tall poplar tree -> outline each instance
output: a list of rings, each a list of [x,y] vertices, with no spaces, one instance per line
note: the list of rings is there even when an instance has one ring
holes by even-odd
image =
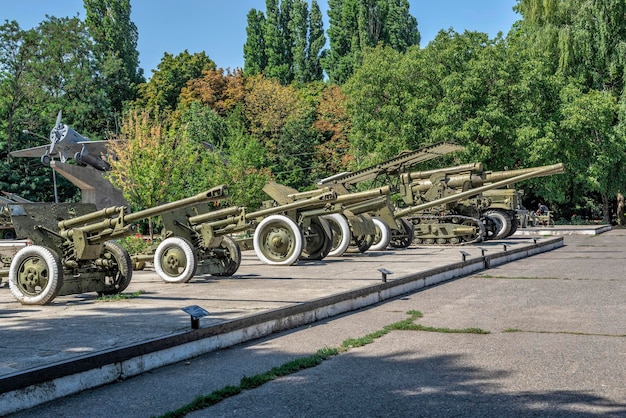
[[[290,84],[293,80],[300,82],[320,81],[324,78],[320,62],[322,49],[325,43],[322,15],[316,0],[311,3],[311,12],[309,13],[307,0],[266,0],[266,15],[253,9],[248,14],[247,39],[244,45],[245,75],[251,75],[262,74],[278,80],[284,85]]]
[[[115,112],[121,112],[124,102],[135,99],[137,85],[145,81],[143,71],[139,66],[139,53],[137,49],[138,33],[137,26],[130,20],[131,10],[130,0],[84,0],[84,5],[86,12],[86,22],[89,32],[94,40],[94,53],[99,64],[101,73],[105,80],[105,86]]]
[[[308,41],[307,57],[306,61],[307,81],[319,81],[323,80],[323,72],[321,64],[321,53],[325,45],[326,41],[323,24],[322,13],[316,0],[311,1],[311,8],[309,16]]]
[[[366,48],[378,45],[389,46],[399,52],[405,52],[410,46],[419,44],[420,36],[417,26],[417,21],[409,12],[409,0],[328,0],[329,8],[328,12],[330,24],[328,32],[330,44],[330,49],[324,51],[322,66],[328,75],[331,82],[342,84],[349,78],[362,62],[363,52]]]
[[[262,12],[252,8],[247,15],[247,23],[246,32],[247,38],[243,48],[244,54],[244,64],[245,74],[251,76],[261,74],[267,66],[267,61],[264,30],[265,26],[265,16]]]

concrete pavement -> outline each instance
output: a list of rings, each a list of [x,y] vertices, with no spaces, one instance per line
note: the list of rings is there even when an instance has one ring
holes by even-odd
[[[15,416],[148,416],[161,414],[190,402],[194,397],[230,385],[237,385],[242,376],[263,372],[299,356],[312,354],[319,348],[337,346],[349,337],[358,338],[407,317],[409,309],[425,313],[416,323],[449,328],[479,327],[490,331],[489,335],[395,331],[364,347],[355,348],[320,365],[255,389],[194,414],[201,416],[318,416],[325,413],[337,416],[458,416],[527,415],[534,410],[555,415],[624,412],[624,339],[624,307],[620,300],[624,289],[620,268],[626,237],[618,230],[595,237],[566,237],[566,247],[490,269],[474,275],[387,301],[366,309],[223,350],[219,350],[117,383],[62,399],[20,413]],[[408,251],[392,270],[409,263],[414,270],[422,258],[443,260],[442,253],[448,254],[452,265],[459,256],[459,249],[414,249],[427,252],[407,263]],[[384,258],[389,266],[388,255],[357,257],[357,262],[339,260],[331,268],[350,265],[347,272]],[[327,272],[312,289],[319,289],[319,282],[333,282],[331,288],[369,279],[361,272],[349,283],[337,282],[327,266],[319,272]],[[299,280],[294,288],[313,281],[313,275],[304,273],[297,279],[283,273],[271,279],[277,282]],[[258,287],[252,306],[263,299],[261,288],[268,290],[274,304],[286,294],[267,288],[269,281]],[[252,302],[243,292],[241,299],[228,298],[231,308]],[[529,244],[528,239],[514,239],[506,243],[509,248]],[[57,300],[60,312],[80,307]],[[487,253],[503,252],[505,243],[494,243]],[[126,324],[125,317],[106,314],[110,322]],[[280,303],[299,305],[297,291],[293,297]],[[225,310],[220,315],[236,315],[238,309]],[[562,366],[568,366],[573,376],[563,372]],[[381,285],[361,283],[360,288]],[[469,253],[480,249],[467,247]],[[371,281],[381,280],[373,274]],[[142,294],[131,302],[145,298]],[[86,305],[99,305],[91,300]]]

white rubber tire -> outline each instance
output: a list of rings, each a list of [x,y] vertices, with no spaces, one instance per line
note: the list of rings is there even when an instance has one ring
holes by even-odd
[[[55,298],[63,284],[63,271],[61,265],[60,259],[50,248],[36,245],[29,245],[18,251],[12,260],[9,271],[9,286],[12,294],[22,305],[44,305],[49,303]],[[31,293],[25,288],[32,285]],[[29,279],[36,279],[29,283]],[[32,273],[27,272],[32,269]]]
[[[322,217],[329,222],[334,235],[336,230],[340,231],[340,237],[332,237],[333,242],[337,242],[329,252],[328,257],[335,257],[342,256],[348,248],[351,240],[351,231],[347,220],[342,214],[329,214]]]
[[[385,250],[388,246],[390,242],[391,238],[391,231],[389,226],[385,222],[378,218],[372,217],[373,222],[377,231],[377,235],[376,236],[380,235],[379,241],[374,243],[368,250],[379,251]]]
[[[156,273],[165,281],[171,283],[185,283],[191,280],[196,273],[198,262],[197,254],[192,246],[186,239],[179,237],[170,237],[161,242],[157,248],[154,257],[154,265]],[[164,257],[168,264],[163,264]],[[168,255],[169,251],[173,251],[172,255]]]
[[[297,262],[301,254],[303,246],[303,235],[297,224],[289,218],[283,215],[271,215],[261,221],[254,231],[253,241],[254,251],[261,262],[268,265],[287,266],[292,265]],[[287,246],[284,252],[273,252],[274,256],[269,255],[272,253],[271,248],[265,248],[269,241],[274,239],[268,234],[278,232],[281,238],[287,237],[288,241],[281,240],[278,244],[281,247]]]

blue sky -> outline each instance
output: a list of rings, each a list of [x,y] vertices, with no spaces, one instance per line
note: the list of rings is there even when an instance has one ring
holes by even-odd
[[[246,39],[246,15],[251,8],[265,11],[266,0],[131,0],[131,20],[137,25],[139,34],[138,45],[140,65],[148,79],[166,52],[175,55],[187,49],[191,53],[204,51],[219,67],[228,68],[243,67],[243,45]],[[410,13],[416,17],[424,46],[433,39],[440,30],[452,28],[459,33],[465,30],[485,32],[493,38],[501,31],[506,35],[514,22],[521,17],[511,10],[518,0],[448,0],[426,1],[410,0]],[[0,22],[16,20],[24,30],[31,28],[44,20],[46,15],[58,17],[85,17],[83,0],[0,0]],[[328,29],[326,0],[317,0],[325,17],[325,29]]]

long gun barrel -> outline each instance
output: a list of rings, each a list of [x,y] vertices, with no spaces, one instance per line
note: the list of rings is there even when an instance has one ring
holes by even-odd
[[[552,165],[520,170],[512,170],[507,172],[514,175],[501,180],[479,187],[451,195],[422,204],[402,209],[395,212],[394,215],[397,218],[432,208],[441,205],[461,200],[475,196],[492,189],[496,189],[502,187],[531,178],[563,173],[564,169],[562,163]]]
[[[82,226],[83,232],[89,232],[110,227],[113,225],[108,218],[115,216],[116,218],[123,217],[124,221],[128,223],[158,215],[165,212],[198,203],[205,203],[221,199],[225,197],[226,185],[221,185],[199,194],[195,196],[132,213],[124,215],[126,208],[122,206],[110,207],[88,214],[65,220],[58,222],[58,226],[59,230],[66,230],[75,227]],[[102,222],[96,223],[98,221]]]
[[[411,172],[402,174],[401,177],[402,182],[407,183],[414,180],[421,180],[428,179],[437,174],[453,175],[462,173],[467,172],[475,173],[479,173],[483,172],[483,167],[482,163],[478,162],[474,162],[457,166],[423,171]]]
[[[497,171],[490,171],[482,172],[482,163],[474,163],[463,166],[454,167],[450,169],[432,170],[432,176],[420,176],[420,174],[429,172],[415,173],[407,173],[402,176],[402,183],[406,184],[407,180],[411,179],[411,188],[414,193],[418,192],[422,193],[427,191],[437,183],[443,181],[448,188],[461,188],[465,189],[478,187],[498,181],[505,180],[527,173],[534,173],[538,170],[552,166],[545,166],[532,168]],[[548,173],[534,176],[537,177],[550,175],[558,173],[546,172]],[[472,172],[475,170],[464,170],[463,168],[470,169],[475,164],[477,173]],[[466,171],[471,171],[467,174],[455,174]],[[436,176],[440,174],[443,176]]]
[[[394,175],[399,173],[404,168],[457,151],[464,149],[462,146],[452,143],[442,142],[436,144],[424,147],[417,150],[403,153],[396,157],[363,169],[353,172],[342,173],[323,179],[318,182],[318,187],[340,184],[346,186],[373,179],[382,174],[389,174]]]

